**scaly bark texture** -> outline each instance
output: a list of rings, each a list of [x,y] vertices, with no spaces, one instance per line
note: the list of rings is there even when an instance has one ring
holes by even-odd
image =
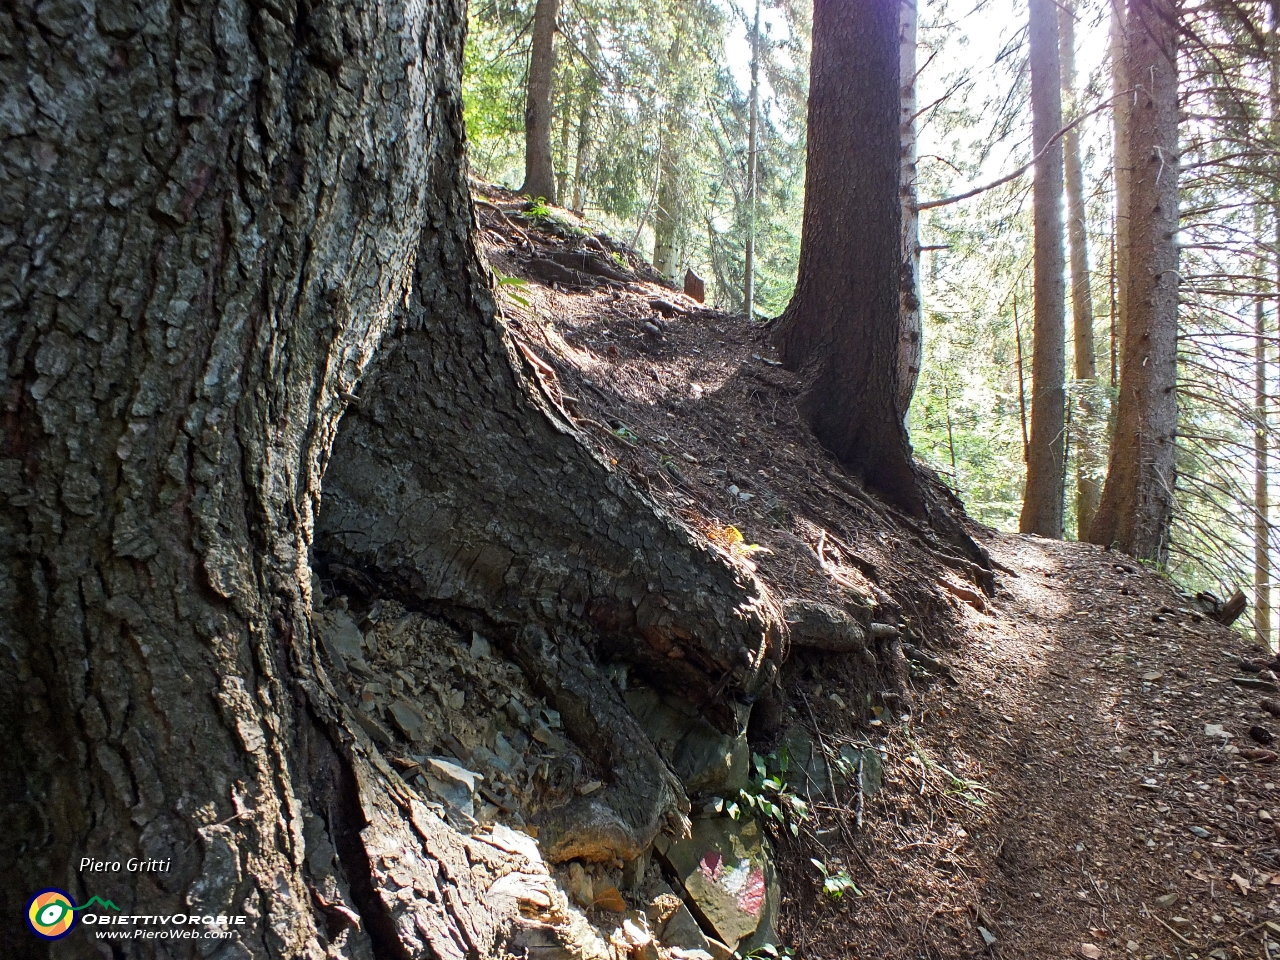
[[[525,178],[519,192],[534,198],[542,198],[551,203],[557,202],[556,185],[551,143],[552,97],[555,63],[554,43],[560,0],[536,0],[525,106]]]
[[[228,1],[200,6],[101,0],[95,5],[19,2],[0,10],[0,389],[0,651],[0,754],[3,956],[101,957],[84,929],[51,947],[25,932],[21,910],[34,890],[57,885],[82,902],[97,894],[131,913],[247,914],[250,920],[220,954],[242,958],[431,956],[451,960],[490,955],[519,906],[512,882],[493,883],[515,860],[480,839],[459,837],[425,807],[349,719],[327,679],[311,635],[309,556],[324,470],[343,410],[371,416],[350,397],[388,329],[402,329],[394,355],[423,364],[404,376],[447,378],[459,418],[486,407],[461,399],[473,383],[477,398],[521,397],[470,423],[519,435],[531,460],[596,499],[574,504],[614,546],[612,587],[584,606],[616,645],[636,636],[679,677],[712,676],[726,716],[768,675],[765,653],[777,618],[726,561],[711,558],[552,423],[522,389],[470,245],[460,88],[464,14],[461,0],[320,7]],[[565,665],[542,673],[564,701],[597,688],[593,652],[566,629],[556,638],[532,619],[512,642]],[[447,451],[468,421],[424,418],[411,423],[419,455]],[[80,857],[169,860],[168,872],[79,874]],[[481,579],[495,553],[458,550],[457,584]],[[666,813],[680,805],[667,773],[636,805]],[[562,563],[531,526],[519,530],[540,562]],[[121,956],[176,956],[155,940],[134,942]],[[458,530],[473,532],[500,513],[457,518]],[[518,583],[499,577],[503,598],[520,594]]]
[[[1073,333],[1075,390],[1077,397],[1076,409],[1072,417],[1072,432],[1076,461],[1076,515],[1077,539],[1085,540],[1101,494],[1101,458],[1095,444],[1096,398],[1100,395],[1097,378],[1093,323],[1094,316],[1089,261],[1088,240],[1078,128],[1073,128],[1063,137],[1065,186],[1067,199]],[[1069,121],[1076,120],[1075,3],[1066,1],[1058,10],[1061,86]]]
[[[914,123],[916,114],[917,28],[918,14],[916,0],[900,0],[900,122],[901,164],[900,179],[902,251],[901,255],[899,377],[897,399],[900,416],[906,419],[919,376],[923,350],[921,304],[919,286],[920,250],[917,190],[917,143]]]
[[[419,257],[424,282],[416,286],[401,329],[388,341],[366,377],[358,412],[344,419],[326,478],[316,554],[338,576],[349,570],[404,600],[478,627],[504,643],[562,714],[568,730],[613,777],[604,793],[554,816],[539,839],[557,858],[633,859],[668,818],[681,816],[683,793],[637,726],[598,662],[622,662],[691,703],[725,730],[743,730],[753,695],[774,675],[780,613],[753,579],[701,545],[587,449],[549,396],[513,371],[519,355],[494,312],[487,288],[464,269],[471,252],[455,235],[433,234]],[[589,853],[575,846],[568,824],[591,821]]]
[[[1031,71],[1033,153],[1038,156],[1034,172],[1034,326],[1032,358],[1032,396],[1026,484],[1019,531],[1059,539],[1063,533],[1065,429],[1065,307],[1062,205],[1063,187],[1063,153],[1060,139],[1045,150],[1062,126],[1061,93],[1057,13],[1053,0],[1030,0],[1029,56]]]
[[[807,372],[807,385],[800,399],[801,409],[824,446],[889,498],[920,514],[925,508],[900,410],[902,387],[900,358],[902,260],[900,22],[899,0],[815,0],[808,114],[807,166],[801,250],[795,294],[773,334],[786,366]]]
[[[1132,172],[1129,241],[1127,317],[1115,432],[1107,478],[1089,539],[1161,565],[1167,561],[1175,482],[1177,291],[1177,250],[1174,239],[1178,215],[1178,124],[1175,9],[1172,0],[1132,0],[1125,19],[1126,73],[1134,82],[1129,164]]]

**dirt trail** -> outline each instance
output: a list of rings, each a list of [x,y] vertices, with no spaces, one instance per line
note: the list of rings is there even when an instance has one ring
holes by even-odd
[[[962,643],[948,655],[957,685],[935,684],[918,696],[911,719],[890,729],[883,741],[890,759],[886,789],[867,804],[866,828],[851,847],[833,844],[831,855],[846,862],[864,897],[789,903],[787,932],[808,956],[961,957],[1280,957],[1280,858],[1275,819],[1280,817],[1277,767],[1250,737],[1250,728],[1280,729],[1258,705],[1268,691],[1242,688],[1232,678],[1271,683],[1266,674],[1241,672],[1241,658],[1260,655],[1236,635],[1202,617],[1162,579],[1099,547],[994,535],[987,544],[994,558],[1014,572],[1001,574],[999,594],[983,613],[965,607]]]
[[[842,746],[878,749],[885,761],[884,789],[862,797],[862,828],[856,828],[859,793],[846,785],[814,798],[798,838],[773,827],[785,897],[778,939],[804,958],[887,957],[1280,958],[1280,803],[1275,756],[1265,745],[1280,722],[1259,708],[1264,697],[1280,698],[1270,656],[1206,617],[1164,579],[1100,548],[975,531],[999,566],[995,597],[983,598],[984,574],[868,493],[816,444],[794,406],[799,380],[777,363],[765,328],[687,299],[666,285],[634,252],[566,217],[536,221],[510,192],[488,189],[480,208],[481,246],[501,276],[523,278],[500,288],[509,329],[550,401],[609,461],[682,522],[785,598],[875,607],[876,616],[903,626],[902,646],[878,646],[873,668],[849,657],[792,649],[783,664],[777,731],[797,731],[834,756]],[[826,895],[814,859],[858,887],[837,898]],[[781,746],[776,731],[752,738],[762,753]]]

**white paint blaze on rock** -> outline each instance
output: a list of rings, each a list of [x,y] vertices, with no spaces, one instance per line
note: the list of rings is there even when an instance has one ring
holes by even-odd
[[[727,819],[706,819],[693,821],[691,836],[683,839],[661,838],[655,846],[681,880],[698,911],[708,920],[723,942],[733,949],[758,931],[771,932],[777,912],[779,900],[774,870],[768,846],[758,824]]]

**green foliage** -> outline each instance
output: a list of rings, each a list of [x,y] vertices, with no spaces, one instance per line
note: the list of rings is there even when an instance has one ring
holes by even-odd
[[[605,229],[648,250],[660,219],[675,251],[673,274],[689,266],[707,279],[709,300],[730,309],[742,309],[742,260],[750,213],[746,200],[748,100],[729,66],[725,40],[733,31],[741,39],[746,11],[711,0],[581,0],[561,7],[553,99],[552,147],[560,204],[590,215]],[[766,20],[784,27],[765,34],[761,62],[763,89],[756,217],[757,311],[764,315],[778,315],[790,298],[798,255],[802,199],[809,25],[805,9],[789,0],[768,0]],[[483,179],[514,187],[523,181],[523,107],[534,0],[477,0],[471,8],[464,76],[464,100],[471,168]]]
[[[757,815],[781,829],[787,830],[794,836],[798,836],[799,825],[810,816],[807,803],[795,794],[786,780],[789,763],[788,753],[785,749],[763,758],[760,754],[752,754],[752,774],[748,785],[740,791],[737,802],[730,802],[723,810],[736,820]]]
[[[857,897],[862,897],[862,892],[856,885],[847,870],[841,866],[831,867],[822,861],[811,857],[810,862],[818,869],[823,879],[823,893],[833,899],[840,899],[847,893]]]

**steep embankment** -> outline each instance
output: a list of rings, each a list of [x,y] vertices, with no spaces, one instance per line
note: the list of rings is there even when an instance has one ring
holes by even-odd
[[[972,531],[995,558],[996,577],[955,555],[925,527],[880,503],[820,450],[795,411],[798,378],[779,367],[763,329],[675,292],[631,251],[557,211],[531,211],[514,195],[486,187],[479,202],[479,244],[497,273],[507,328],[546,400],[608,463],[749,577],[756,576],[783,610],[791,630],[775,695],[721,705],[751,722],[748,740],[722,734],[601,649],[590,653],[692,799],[692,840],[673,840],[691,825],[678,822],[651,847],[624,861],[592,803],[618,794],[609,771],[575,744],[524,673],[481,634],[387,599],[353,570],[331,569],[326,594],[354,587],[351,610],[336,597],[317,615],[328,658],[371,743],[461,836],[473,869],[493,871],[477,888],[518,901],[524,920],[509,947],[542,957],[720,957],[779,942],[807,957],[1120,956],[1252,956],[1280,937],[1280,860],[1272,818],[1275,756],[1252,741],[1270,737],[1257,701],[1275,682],[1260,662],[1240,675],[1243,644],[1159,578],[1096,548]],[[724,815],[754,798],[760,826]],[[549,823],[570,844],[547,845]]]

